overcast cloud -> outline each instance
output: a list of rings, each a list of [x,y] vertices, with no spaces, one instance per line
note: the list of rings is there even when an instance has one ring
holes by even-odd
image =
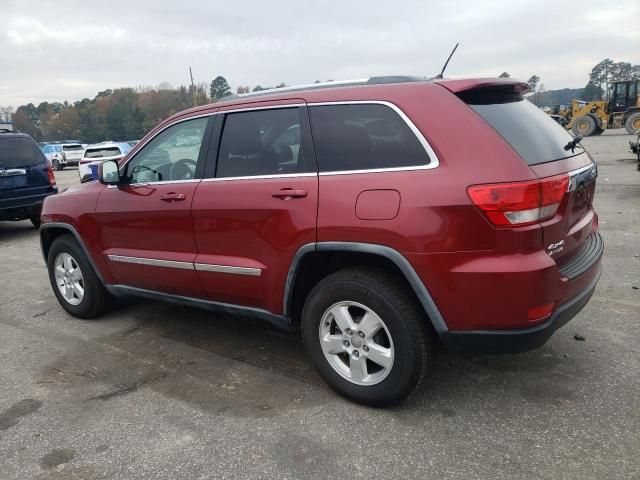
[[[221,2],[209,0],[155,1],[115,0],[101,2],[0,0],[0,105],[9,105],[93,98],[98,91],[125,86],[156,85],[166,81],[175,86],[188,83],[188,67],[192,66],[196,82],[209,81],[218,74],[226,77],[233,88],[239,85],[263,85],[311,83],[315,80],[360,78],[373,75],[396,74],[431,75],[437,73],[455,41],[462,43],[446,72],[449,77],[496,76],[504,71],[524,80],[537,73],[547,89],[585,86],[590,68],[605,57],[640,64],[640,0],[520,1],[511,0],[455,1],[412,0],[378,1],[241,0]]]

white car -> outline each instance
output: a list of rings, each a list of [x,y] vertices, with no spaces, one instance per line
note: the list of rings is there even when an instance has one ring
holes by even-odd
[[[97,179],[97,168],[100,163],[107,160],[114,160],[118,161],[124,157],[131,149],[130,145],[126,143],[105,142],[98,144],[90,145],[84,150],[84,154],[80,161],[78,170],[80,179],[82,183]]]
[[[85,148],[82,144],[76,143],[62,143],[63,155],[63,160],[61,164],[61,169],[65,166],[78,166],[80,161],[83,156]]]
[[[48,160],[51,167],[55,170],[61,170],[61,164],[64,156],[62,146],[58,144],[50,144],[42,147],[42,151]]]

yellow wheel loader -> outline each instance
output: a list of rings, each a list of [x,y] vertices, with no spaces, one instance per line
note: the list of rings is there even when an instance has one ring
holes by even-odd
[[[592,135],[597,135],[609,128],[625,128],[629,134],[635,134],[640,128],[640,80],[613,82],[610,87],[608,102],[603,100],[586,102],[573,99],[571,111],[571,120],[566,124],[566,128],[571,129],[576,135],[580,134],[584,137]]]

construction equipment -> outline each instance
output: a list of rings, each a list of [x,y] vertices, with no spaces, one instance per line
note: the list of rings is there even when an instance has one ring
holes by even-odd
[[[640,80],[616,81],[609,86],[609,101],[601,100],[587,102],[574,99],[571,106],[571,120],[566,124],[567,129],[571,128],[575,135],[579,134],[583,136],[597,135],[609,128],[625,128],[629,134],[635,134],[640,128]]]

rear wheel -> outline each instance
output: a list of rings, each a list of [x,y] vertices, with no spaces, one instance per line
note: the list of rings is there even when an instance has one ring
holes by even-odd
[[[53,160],[52,161],[52,169],[56,171],[58,171],[62,170],[62,166],[59,161],[60,160],[55,159]]]
[[[40,228],[41,222],[40,216],[34,216],[29,218],[34,227],[36,228]]]
[[[319,373],[332,388],[349,399],[369,406],[388,406],[402,401],[416,389],[425,375],[431,370],[433,362],[433,336],[425,321],[424,314],[411,295],[401,286],[396,278],[381,270],[362,268],[349,268],[330,275],[317,284],[307,298],[302,315],[302,333],[307,351]]]
[[[585,115],[576,119],[573,125],[572,130],[575,135],[581,135],[585,137],[595,134],[594,133],[598,128],[596,120],[590,115]]]
[[[73,316],[87,319],[94,318],[106,311],[111,302],[111,296],[104,287],[94,271],[92,266],[76,241],[70,235],[64,235],[55,239],[48,253],[47,263],[50,281],[53,291],[62,307]]]
[[[627,119],[625,123],[625,128],[629,134],[636,134],[640,129],[640,112],[637,112],[630,115]]]

